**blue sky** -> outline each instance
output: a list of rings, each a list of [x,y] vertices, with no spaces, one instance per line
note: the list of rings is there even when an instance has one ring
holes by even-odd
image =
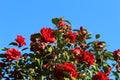
[[[64,16],[66,20],[67,19],[72,22],[73,28],[74,29],[79,29],[79,25],[80,27],[81,25],[88,29],[93,35],[93,36],[98,33],[102,34],[100,39],[106,41],[108,46],[107,48],[112,51],[113,51],[120,48],[120,36],[119,38],[120,22],[120,0],[1,0],[0,3],[0,48],[1,48],[8,45],[8,43],[14,40],[17,34],[20,34],[27,38],[28,43],[30,34],[37,32],[39,32],[41,28],[45,26],[53,28],[56,27],[51,23],[51,19],[55,17],[59,17]]]

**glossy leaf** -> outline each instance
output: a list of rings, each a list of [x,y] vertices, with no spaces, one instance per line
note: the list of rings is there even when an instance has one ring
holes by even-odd
[[[100,34],[96,34],[95,38],[96,36],[96,39],[100,38]]]
[[[28,47],[24,48],[23,47],[22,51],[29,49]]]
[[[18,46],[16,42],[12,42],[8,45]]]
[[[53,24],[57,25],[59,23],[60,19],[58,18],[53,18],[52,21]]]
[[[70,25],[72,25],[70,21],[66,20],[63,20]]]

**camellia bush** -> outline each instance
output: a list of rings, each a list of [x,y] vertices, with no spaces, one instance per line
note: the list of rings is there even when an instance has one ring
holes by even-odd
[[[39,31],[41,32],[31,34],[30,38],[31,42],[29,46],[25,47],[26,43],[25,38],[21,35],[17,35],[14,42],[10,42],[8,47],[3,47],[0,56],[0,79],[5,80],[119,80],[120,67],[120,49],[116,50],[112,52],[107,50],[106,47],[106,42],[102,41],[99,40],[100,34],[96,34],[95,37],[97,39],[93,40],[91,37],[91,34],[85,28],[81,26],[80,29],[72,29],[72,25],[71,24],[68,20],[64,20],[62,16],[62,18],[53,18],[51,23],[55,24],[56,28],[54,29],[46,27],[44,27]]]

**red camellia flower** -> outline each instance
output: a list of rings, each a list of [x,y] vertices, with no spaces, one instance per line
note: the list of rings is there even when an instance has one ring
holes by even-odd
[[[16,39],[15,39],[17,43],[18,46],[20,47],[26,45],[25,38],[23,36],[19,35],[18,34]]]
[[[75,57],[76,61],[82,63],[86,62],[88,66],[93,65],[95,61],[94,56],[93,54],[87,51],[84,51],[77,47],[77,49],[76,47],[73,51],[73,56]]]
[[[119,49],[117,50],[116,50],[113,52],[114,60],[119,61],[120,59],[120,49]]]
[[[109,79],[105,73],[103,72],[99,72],[91,78],[93,79],[91,80],[109,80]]]
[[[59,80],[63,80],[64,74],[63,76],[63,71],[64,67],[63,69],[63,64],[56,64],[54,72],[55,77]]]
[[[76,39],[76,33],[74,33],[71,31],[69,31],[66,36],[67,37],[65,38],[70,40],[70,43],[74,43]]]
[[[21,55],[19,51],[14,48],[10,48],[10,50],[9,48],[5,54],[6,58],[10,61],[13,60],[18,60],[19,59]]]
[[[87,51],[85,51],[83,55],[83,61],[84,59],[85,63],[86,61],[88,66],[93,65],[95,61],[94,56],[93,54]]]
[[[78,74],[74,65],[75,64],[64,62],[66,63],[61,64],[57,64],[55,67],[55,74],[54,72],[55,76],[56,78],[57,76],[58,80],[64,80],[64,77],[66,77],[70,78],[70,80],[74,79],[72,78],[77,78]]]
[[[83,50],[82,50],[78,47],[73,50],[73,54],[77,62],[82,62],[83,52]]]
[[[77,78],[78,74],[75,68],[74,64],[65,62],[63,65],[64,65],[64,68],[66,72],[70,73],[71,79],[72,77]]]
[[[73,52],[74,56],[76,57],[81,54],[83,54],[83,51],[78,47],[76,47]]]
[[[55,36],[53,30],[50,28],[42,28],[40,32],[41,36],[42,36],[42,40],[45,42],[54,43],[55,41]]]

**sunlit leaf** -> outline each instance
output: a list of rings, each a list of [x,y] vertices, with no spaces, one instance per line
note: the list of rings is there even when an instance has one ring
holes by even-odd
[[[0,50],[4,51],[8,51],[6,50],[10,49],[5,47]]]
[[[36,60],[38,64],[39,66],[40,64],[40,59],[36,59]]]
[[[50,52],[52,52],[53,48],[52,50],[52,47],[49,47],[48,50]]]

